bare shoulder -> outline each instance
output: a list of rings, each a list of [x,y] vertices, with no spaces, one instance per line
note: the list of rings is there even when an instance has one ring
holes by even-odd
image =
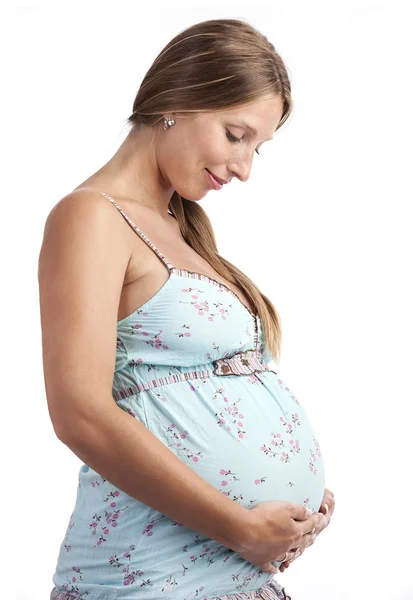
[[[43,240],[39,255],[38,274],[44,373],[50,415],[58,436],[67,436],[69,431],[76,431],[79,420],[91,420],[97,410],[111,406],[111,393],[115,360],[118,306],[125,275],[130,258],[130,240],[125,234],[123,218],[107,199],[100,194],[93,192],[76,191],[62,198],[49,213],[45,224]],[[93,390],[96,396],[88,403],[88,390]]]
[[[122,232],[121,221],[123,220],[116,217],[117,210],[108,199],[96,191],[85,189],[79,189],[71,192],[59,200],[49,213],[45,225],[44,233],[46,236],[52,226],[62,226],[66,225],[69,227],[76,225],[82,227],[85,222],[89,225],[94,223],[98,226],[107,222],[114,225],[114,234],[116,234],[116,228]]]

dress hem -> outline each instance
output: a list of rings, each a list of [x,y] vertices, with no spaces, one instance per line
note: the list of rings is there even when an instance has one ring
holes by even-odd
[[[234,593],[219,595],[213,595],[206,598],[202,598],[202,600],[282,600],[292,600],[283,587],[275,580],[271,580],[256,590],[245,592]],[[50,595],[50,600],[83,600],[82,596],[77,596],[64,592],[60,592],[54,587]]]

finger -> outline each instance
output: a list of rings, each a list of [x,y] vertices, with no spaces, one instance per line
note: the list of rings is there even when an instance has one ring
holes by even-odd
[[[315,541],[317,537],[317,533],[311,533],[310,531],[310,533],[304,536],[301,541],[300,546],[301,553],[306,548],[314,544]],[[290,560],[290,557],[288,557],[288,560]]]
[[[283,566],[286,568],[288,568],[292,562],[301,556],[304,551],[304,548],[299,548],[297,550],[292,558],[284,562],[283,562],[281,566]]]
[[[322,519],[320,521],[319,525],[316,529],[316,533],[317,535],[319,534],[329,525],[331,517],[330,513],[326,514],[328,515],[323,515]]]
[[[260,568],[263,572],[274,573],[278,573],[279,569],[279,568],[274,565],[270,562],[260,566]]]
[[[299,530],[301,530],[301,536],[303,537],[307,534],[313,532],[314,528],[317,529],[321,520],[325,518],[323,514],[318,512],[313,514],[312,517],[308,518],[304,523],[297,522],[298,527],[299,525]]]
[[[319,518],[316,527],[316,532],[317,534],[321,532],[329,524],[330,520],[330,512],[324,513],[319,512],[318,515]]]
[[[285,559],[281,564],[279,568],[282,573],[284,569],[282,570],[281,571],[281,567],[285,567],[284,568],[288,567],[290,563],[301,555],[302,551],[301,546],[300,548],[296,548],[292,549],[285,554]]]
[[[329,489],[325,488],[323,498],[318,512],[324,512],[322,508],[327,502],[330,512],[334,512],[334,506],[335,502],[334,493],[329,490]]]
[[[331,515],[334,511],[335,504],[333,499],[328,503],[324,503],[321,510],[319,511],[326,515]]]
[[[326,515],[327,514],[329,513],[329,507],[327,503],[324,503],[320,508],[319,512]]]

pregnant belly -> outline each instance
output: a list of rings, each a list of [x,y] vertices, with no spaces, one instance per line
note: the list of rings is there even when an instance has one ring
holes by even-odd
[[[323,496],[325,484],[324,463],[318,441],[305,411],[289,388],[275,372],[264,372],[249,376],[218,376],[174,383],[149,391],[118,403],[138,418],[183,461],[222,493],[246,508],[251,508],[263,501],[274,500],[285,500],[310,508],[314,513],[319,510]]]

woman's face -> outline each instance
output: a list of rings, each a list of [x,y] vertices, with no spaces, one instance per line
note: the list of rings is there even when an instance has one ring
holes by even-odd
[[[248,180],[256,151],[266,141],[271,139],[282,116],[283,105],[280,96],[272,95],[248,105],[216,112],[198,113],[193,116],[180,118],[178,114],[170,113],[163,115],[175,120],[175,124],[164,131],[162,120],[157,149],[158,164],[163,177],[170,186],[186,199],[199,200],[213,189],[207,170],[228,183],[233,177],[237,177],[243,182]]]

